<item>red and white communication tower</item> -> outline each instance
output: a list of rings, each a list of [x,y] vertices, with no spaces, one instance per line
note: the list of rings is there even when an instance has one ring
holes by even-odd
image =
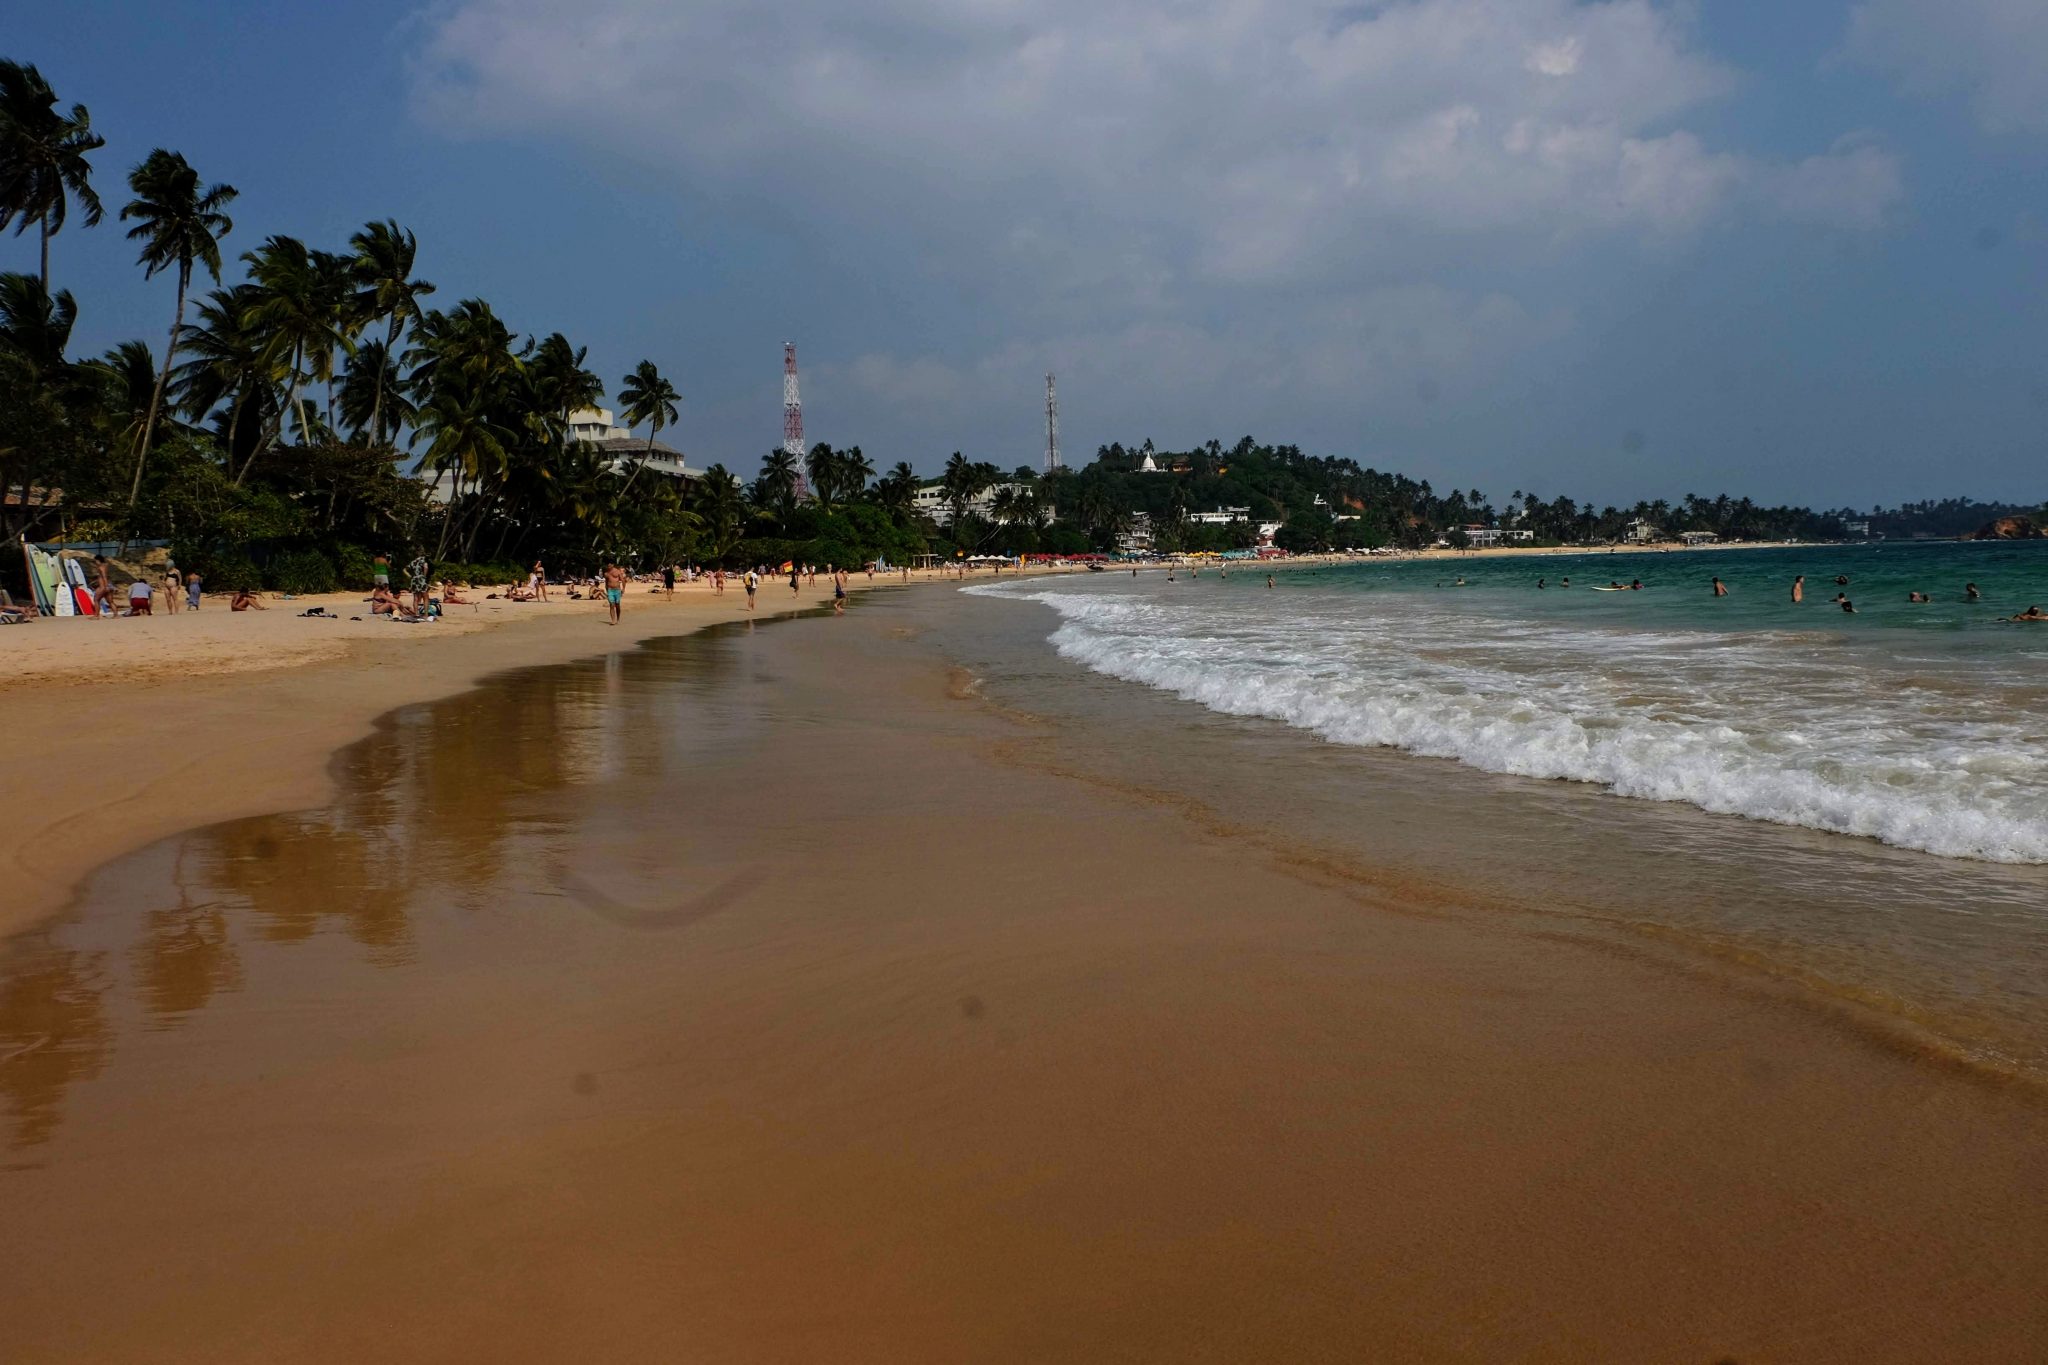
[[[798,461],[796,477],[796,493],[800,499],[808,497],[809,490],[802,463],[806,455],[797,366],[794,343],[785,343],[783,450]]]

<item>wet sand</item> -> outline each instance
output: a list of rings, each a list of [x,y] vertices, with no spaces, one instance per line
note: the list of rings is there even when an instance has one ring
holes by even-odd
[[[646,1360],[650,1361],[1555,1360],[2033,1361],[2048,1353],[2048,1113],[2039,1094],[1880,1045],[1771,984],[1711,962],[1678,968],[1387,876],[1368,883],[1196,819],[1006,758],[1036,722],[989,706],[920,641],[913,596],[860,602],[850,615],[656,642],[638,653],[525,672],[387,717],[336,764],[331,805],[215,826],[154,844],[99,871],[66,915],[0,946],[0,1319],[22,1360]]]

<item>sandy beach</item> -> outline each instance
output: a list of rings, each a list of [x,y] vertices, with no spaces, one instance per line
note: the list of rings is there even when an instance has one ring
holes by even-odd
[[[17,689],[26,731],[7,779],[45,794],[38,830],[10,844],[8,911],[16,925],[65,907],[0,950],[0,1201],[0,1314],[24,1360],[505,1360],[2037,1360],[2046,1340],[2048,1107],[2030,1086],[1993,1083],[1877,1038],[1754,973],[1573,933],[1431,875],[1339,858],[1188,799],[1096,779],[1050,758],[1059,723],[993,702],[925,639],[934,615],[988,605],[937,591],[872,595],[842,617],[746,623],[735,592],[631,600],[622,630],[585,602],[427,643],[413,627],[289,667],[128,684]],[[763,609],[815,608],[826,593],[767,585]],[[106,732],[54,733],[84,699]],[[296,620],[256,622],[282,649]]]

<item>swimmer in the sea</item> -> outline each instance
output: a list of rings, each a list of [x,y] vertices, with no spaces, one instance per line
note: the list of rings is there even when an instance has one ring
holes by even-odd
[[[2026,612],[2017,614],[2007,619],[2016,622],[2031,622],[2048,621],[2048,613],[2044,613],[2039,605],[2029,606]]]
[[[1641,590],[1643,586],[1639,579],[1633,579],[1630,585],[1630,590]]]
[[[1981,593],[1977,586],[1973,583],[1966,583],[1966,601],[1975,602],[1981,600]]]
[[[1909,591],[1909,597],[1908,599],[1910,603],[1926,603],[1931,600],[1928,595],[1919,591]]]
[[[1546,582],[1544,578],[1539,577],[1536,585],[1540,591],[1546,589]]]
[[[1728,596],[1728,590],[1726,586],[1717,576],[1713,576],[1712,581],[1713,596],[1718,598]]]
[[[1568,576],[1561,578],[1561,586],[1568,588],[1570,585],[1570,580]]]
[[[1791,590],[1791,601],[1796,604],[1803,603],[1803,585],[1804,581],[1803,574],[1795,577]]]
[[[1847,586],[1850,581],[1849,577],[1845,575],[1837,575],[1835,581],[1838,586]]]
[[[1852,602],[1845,596],[1839,598],[1840,608],[1844,613],[1851,614],[1857,614]]]

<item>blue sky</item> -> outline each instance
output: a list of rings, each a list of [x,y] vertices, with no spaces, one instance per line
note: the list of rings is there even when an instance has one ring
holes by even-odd
[[[335,247],[366,219],[393,217],[415,230],[440,303],[481,294],[517,329],[570,334],[612,385],[642,356],[669,372],[686,399],[677,444],[749,475],[780,435],[780,343],[799,344],[809,435],[932,471],[954,448],[1008,466],[1038,459],[1044,372],[1059,372],[1064,444],[1076,462],[1110,439],[1175,446],[1252,434],[1450,484],[1614,501],[1720,491],[1831,506],[1954,494],[2035,499],[2048,494],[2048,13],[2041,0],[1791,0],[1682,4],[1561,0],[1190,0],[1105,6],[1094,0],[783,0],[357,0],[346,6],[74,0],[10,14],[0,52],[39,64],[65,100],[85,101],[110,145],[97,158],[102,195],[117,208],[125,169],[160,144],[237,188],[235,251],[278,231]],[[80,299],[82,348],[163,334],[171,301],[111,224],[59,236],[53,270]],[[34,238],[5,238],[0,268],[33,269]]]

